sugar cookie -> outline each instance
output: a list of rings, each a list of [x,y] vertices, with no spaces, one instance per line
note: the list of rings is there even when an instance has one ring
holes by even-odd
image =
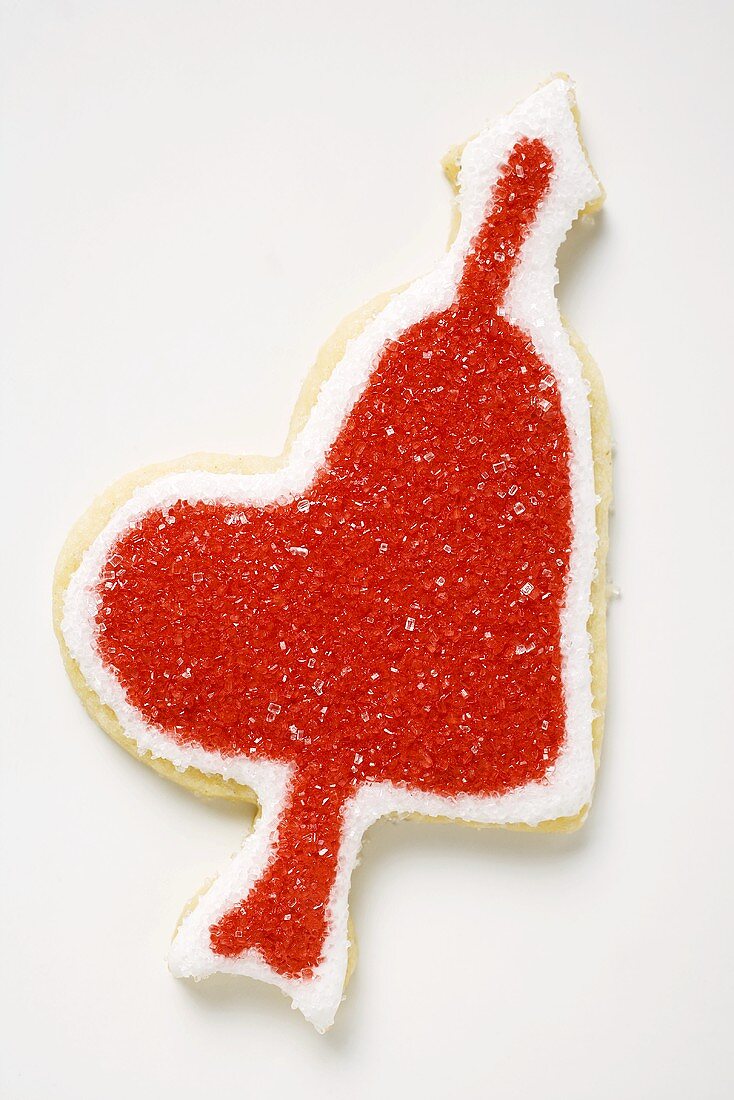
[[[324,353],[297,411],[288,445],[279,462],[198,455],[135,475],[104,495],[72,533],[56,572],[56,612],[59,637],[72,680],[96,720],[132,753],[198,793],[258,799],[261,814],[238,854],[182,920],[169,959],[174,975],[200,977],[223,970],[276,983],[319,1030],[330,1026],[342,995],[348,961],[348,889],[364,831],[383,814],[415,814],[510,827],[572,827],[581,822],[592,797],[604,694],[604,564],[609,483],[608,437],[601,384],[561,322],[554,294],[556,253],[575,217],[599,205],[603,196],[578,137],[571,84],[557,77],[467,144],[460,153],[457,234],[434,270],[384,302]]]

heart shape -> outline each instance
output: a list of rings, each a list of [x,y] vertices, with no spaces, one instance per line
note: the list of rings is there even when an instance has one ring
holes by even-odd
[[[497,794],[542,778],[554,763],[564,731],[559,619],[571,542],[567,431],[554,378],[525,335],[501,316],[501,305],[519,250],[549,186],[554,158],[542,140],[517,142],[501,172],[451,306],[412,326],[386,347],[306,495],[266,508],[184,502],[149,514],[114,544],[99,585],[98,650],[142,716],[179,741],[195,741],[205,749],[292,764],[295,772],[273,859],[250,895],[211,928],[212,949],[228,957],[255,947],[274,969],[289,977],[307,977],[320,962],[339,849],[343,806],[359,786],[384,780],[446,795]]]

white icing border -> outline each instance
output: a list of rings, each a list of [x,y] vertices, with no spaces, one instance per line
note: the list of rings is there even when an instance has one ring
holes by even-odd
[[[588,396],[579,360],[562,325],[554,293],[556,252],[579,211],[601,196],[580,142],[573,113],[573,85],[557,77],[467,144],[461,157],[460,192],[461,227],[454,244],[433,270],[395,297],[347,348],[343,358],[321,389],[308,421],[291,448],[287,463],[278,471],[249,475],[193,471],[168,475],[136,490],[89,547],[65,591],[62,634],[87,683],[113,712],[139,750],[169,760],[178,770],[191,767],[253,788],[262,810],[255,828],[231,863],[183,920],[170,950],[170,968],[175,975],[200,978],[217,971],[249,975],[277,985],[320,1031],[331,1025],[342,994],[348,956],[347,917],[349,883],[366,828],[385,813],[410,812],[482,823],[535,823],[577,813],[591,798],[595,772],[591,740],[592,706],[588,621],[596,544],[595,496]],[[574,531],[566,599],[562,612],[563,682],[567,713],[566,738],[552,776],[500,796],[444,798],[383,783],[361,788],[345,809],[343,840],[330,904],[331,920],[322,962],[310,980],[288,980],[274,971],[252,950],[233,960],[216,956],[209,947],[209,928],[248,892],[269,859],[291,772],[289,766],[245,759],[229,759],[194,746],[178,746],[159,729],[148,724],[128,702],[118,681],[99,659],[94,644],[95,590],[106,555],[120,535],[149,511],[181,500],[263,505],[305,492],[365,384],[381,349],[413,323],[451,304],[470,244],[481,225],[492,188],[513,145],[520,137],[542,138],[552,150],[556,171],[515,269],[504,304],[506,314],[531,337],[535,349],[555,374],[569,431],[572,452],[570,465]]]

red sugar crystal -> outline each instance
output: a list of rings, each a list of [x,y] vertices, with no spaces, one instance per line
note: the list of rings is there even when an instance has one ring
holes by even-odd
[[[226,957],[254,947],[282,975],[309,976],[321,958],[345,802],[361,784],[383,780],[448,796],[497,794],[542,778],[556,758],[564,736],[565,713],[561,682],[560,621],[571,544],[568,439],[558,391],[527,337],[498,313],[519,248],[549,187],[553,158],[542,141],[518,141],[499,178],[488,215],[471,248],[453,306],[410,327],[385,349],[314,483],[302,499],[264,509],[184,503],[148,515],[115,545],[101,582],[97,642],[101,657],[116,669],[130,703],[175,740],[228,754],[290,762],[296,768],[273,859],[248,896],[211,929],[211,948]]]

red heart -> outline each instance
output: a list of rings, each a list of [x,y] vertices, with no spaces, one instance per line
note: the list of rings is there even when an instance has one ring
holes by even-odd
[[[554,161],[543,141],[523,139],[516,144],[499,177],[451,306],[412,326],[384,349],[306,496],[266,508],[179,502],[167,511],[152,511],[117,541],[103,573],[97,618],[99,651],[142,716],[172,738],[223,753],[291,763],[295,769],[272,860],[247,897],[211,928],[211,947],[220,956],[235,956],[253,947],[283,976],[310,976],[322,956],[330,892],[336,873],[343,807],[360,785],[383,781],[444,795],[495,795],[542,778],[555,759],[565,733],[559,626],[572,536],[567,427],[553,378],[525,335],[502,315],[501,305],[519,249],[549,187]]]

